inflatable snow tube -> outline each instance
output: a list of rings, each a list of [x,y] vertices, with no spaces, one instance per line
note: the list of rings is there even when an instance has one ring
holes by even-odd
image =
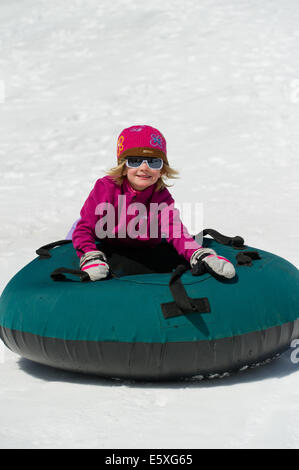
[[[289,348],[292,339],[299,337],[299,278],[297,268],[283,258],[262,250],[240,244],[240,238],[217,237],[218,232],[206,230],[215,238],[203,237],[203,245],[214,249],[234,263],[237,274],[233,280],[219,281],[207,273],[193,277],[186,261],[165,241],[153,249],[130,249],[104,247],[113,273],[112,278],[98,282],[81,282],[83,273],[78,271],[78,258],[71,242],[64,240],[41,248],[37,257],[14,276],[4,290],[0,299],[0,334],[5,345],[13,351],[30,360],[58,368],[108,377],[147,380],[169,380],[195,376],[210,377],[244,369],[257,363],[266,362]],[[103,242],[99,242],[99,248],[103,249]]]

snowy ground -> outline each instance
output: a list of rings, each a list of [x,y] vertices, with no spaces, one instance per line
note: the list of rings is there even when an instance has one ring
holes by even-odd
[[[166,135],[170,162],[181,172],[181,179],[175,182],[172,192],[178,202],[202,202],[204,210],[204,225],[231,235],[242,235],[248,244],[276,253],[299,266],[298,234],[299,62],[299,5],[297,0],[225,0],[167,0],[163,1],[103,0],[1,0],[0,7],[0,218],[0,292],[15,273],[35,256],[35,249],[48,242],[64,238],[96,179],[114,164],[117,135],[123,127],[143,122],[158,127]],[[124,381],[111,382],[94,377],[86,377],[40,366],[17,356],[0,346],[0,448],[53,448],[67,447],[124,448],[220,448],[265,447],[299,448],[299,366],[291,361],[291,350],[269,365],[220,380],[171,384],[136,384]]]

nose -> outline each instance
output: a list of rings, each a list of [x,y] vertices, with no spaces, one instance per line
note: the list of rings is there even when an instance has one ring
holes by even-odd
[[[146,162],[145,161],[141,164],[140,169],[147,170],[148,168],[148,166]]]

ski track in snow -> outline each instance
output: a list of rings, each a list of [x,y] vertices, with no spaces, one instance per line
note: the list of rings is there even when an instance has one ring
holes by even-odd
[[[5,81],[6,101],[0,103],[0,215],[0,259],[1,263],[0,292],[15,273],[35,256],[35,250],[43,244],[63,238],[78,215],[81,207],[96,180],[115,163],[116,138],[123,127],[146,122],[161,129],[167,138],[169,159],[182,175],[171,191],[178,202],[202,202],[204,210],[204,226],[214,228],[228,235],[243,235],[247,244],[278,254],[298,266],[298,206],[299,30],[299,6],[296,0],[235,1],[193,0],[140,1],[54,0],[2,0],[0,7],[0,80]],[[298,366],[290,361],[290,350],[271,364],[220,380],[182,382],[177,384],[137,384],[127,381],[111,381],[54,370],[20,358],[0,345],[1,416],[0,447],[51,448],[69,447],[128,448],[186,448],[299,447]]]

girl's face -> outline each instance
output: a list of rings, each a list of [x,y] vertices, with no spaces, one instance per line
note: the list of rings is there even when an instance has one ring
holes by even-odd
[[[147,163],[143,162],[141,166],[137,168],[131,168],[125,167],[125,171],[124,173],[127,177],[129,182],[133,189],[140,191],[144,190],[150,186],[156,183],[161,175],[161,170],[154,170],[148,167]]]

